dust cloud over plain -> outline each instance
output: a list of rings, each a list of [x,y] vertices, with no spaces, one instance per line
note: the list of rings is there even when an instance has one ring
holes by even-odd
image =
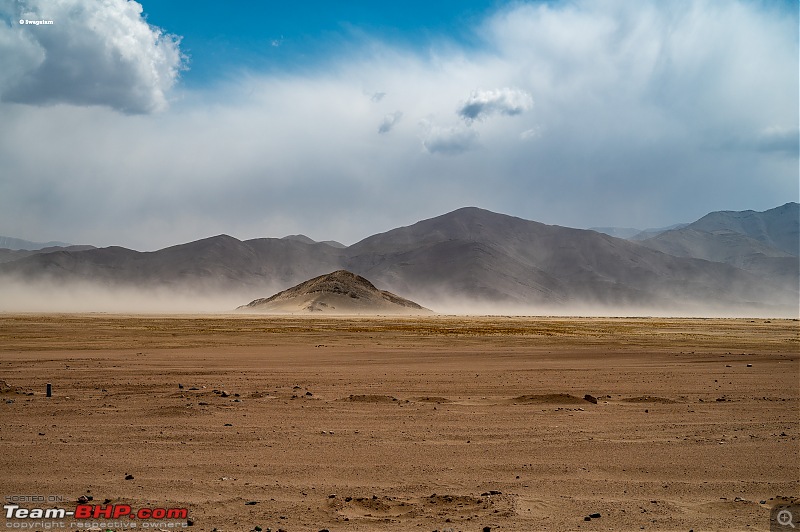
[[[89,282],[9,281],[8,276],[0,279],[0,312],[45,312],[66,313],[97,312],[158,314],[167,313],[210,313],[231,311],[244,302],[247,296],[241,293],[216,290],[205,291],[202,287],[184,288],[161,287],[143,288],[129,286],[123,287],[109,287]]]
[[[260,288],[249,287],[238,290],[222,290],[218,287],[196,283],[191,286],[159,286],[141,287],[125,285],[108,286],[87,281],[23,280],[4,275],[0,280],[0,312],[47,312],[62,313],[100,312],[142,314],[194,313],[205,314],[229,313],[257,298],[266,297],[288,288],[279,284],[266,284]],[[674,301],[666,295],[659,303],[583,301],[529,304],[506,300],[496,301],[449,295],[446,290],[430,289],[409,295],[404,293],[396,294],[411,299],[439,314],[463,315],[560,316],[703,317],[717,317],[798,318],[797,300],[792,303],[786,292],[776,295],[776,305],[734,303],[727,305],[719,303],[703,304],[693,301]]]

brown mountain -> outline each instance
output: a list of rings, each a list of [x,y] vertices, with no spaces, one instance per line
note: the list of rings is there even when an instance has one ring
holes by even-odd
[[[255,300],[236,309],[242,311],[250,311],[272,313],[314,313],[339,314],[431,314],[430,310],[424,308],[418,304],[387,291],[378,289],[365,278],[345,270],[340,270],[316,277],[267,298]]]
[[[222,292],[249,300],[256,294],[273,293],[327,272],[345,269],[368,278],[389,291],[404,294],[427,307],[443,310],[458,308],[470,311],[490,308],[486,303],[523,312],[580,311],[590,305],[612,313],[646,309],[658,312],[698,312],[713,306],[713,313],[757,312],[796,315],[798,296],[797,282],[787,282],[791,257],[779,256],[774,268],[748,266],[754,262],[725,262],[716,254],[701,256],[677,256],[634,242],[591,231],[543,224],[476,208],[466,208],[373,236],[343,249],[301,238],[240,240],[222,235],[146,253],[115,247],[77,251],[43,253],[0,264],[1,283],[29,283],[50,280],[49,286],[65,286],[76,280],[112,287],[177,288],[196,294]],[[699,244],[709,253],[726,243],[710,234],[713,243]],[[791,220],[766,224],[769,228],[784,224],[791,229]],[[786,232],[766,231],[775,240]],[[776,213],[780,219],[790,208]]]
[[[684,227],[666,231],[654,237],[640,241],[642,245],[674,256],[698,258],[728,264],[770,280],[790,293],[797,293],[800,288],[800,259],[797,254],[800,241],[800,204],[792,202],[776,208],[761,212],[753,211],[720,211],[711,213]]]

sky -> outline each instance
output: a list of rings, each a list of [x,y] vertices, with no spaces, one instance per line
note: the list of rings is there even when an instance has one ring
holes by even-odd
[[[581,0],[533,2],[448,0],[433,2],[302,2],[179,0],[0,0],[0,235],[32,240],[123,246],[144,252],[223,233],[242,239],[304,234],[316,240],[337,240],[348,245],[371,235],[470,205],[543,223],[583,228],[605,226],[648,228],[693,221],[713,210],[766,210],[798,199],[798,75],[798,2],[738,1]]]

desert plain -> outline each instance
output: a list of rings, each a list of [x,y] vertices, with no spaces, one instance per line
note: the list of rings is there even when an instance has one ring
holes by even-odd
[[[213,531],[328,531],[768,530],[771,505],[800,495],[800,344],[797,320],[434,316],[422,317],[301,317],[222,315],[0,314],[0,491],[4,497],[23,495],[62,496],[64,508],[74,507],[79,496],[91,497],[89,504],[188,509],[188,519],[140,523],[138,528]],[[101,530],[131,529],[131,521]],[[52,383],[52,398],[45,397],[46,383]]]

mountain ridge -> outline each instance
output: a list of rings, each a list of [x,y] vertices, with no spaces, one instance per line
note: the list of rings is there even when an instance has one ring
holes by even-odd
[[[468,306],[492,303],[532,308],[559,308],[584,304],[623,308],[630,306],[676,308],[713,304],[720,308],[744,308],[789,307],[797,302],[796,257],[750,237],[731,237],[743,247],[733,260],[726,255],[729,244],[720,234],[708,233],[715,243],[702,249],[724,257],[704,256],[696,250],[669,253],[653,248],[653,238],[639,243],[592,231],[545,224],[473,207],[467,207],[374,235],[343,248],[297,238],[261,238],[241,241],[228,235],[219,235],[150,252],[138,252],[117,247],[35,254],[0,265],[0,273],[15,282],[36,282],[46,279],[65,284],[78,280],[107,286],[172,287],[203,292],[224,291],[246,295],[275,292],[329,272],[345,269],[367,278],[395,293],[401,293],[433,309],[441,300],[458,301]],[[791,227],[781,229],[778,217],[792,214],[784,208],[762,233],[777,238],[792,232]]]

